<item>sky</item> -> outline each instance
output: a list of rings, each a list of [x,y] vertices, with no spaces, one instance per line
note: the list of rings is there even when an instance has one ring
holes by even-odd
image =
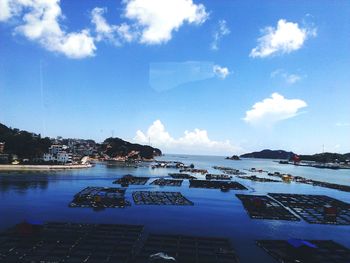
[[[82,1],[60,0],[0,0],[0,122],[8,126],[39,133],[43,136],[93,139],[99,142],[110,136],[157,147],[166,153],[229,155],[265,149],[282,149],[302,154],[310,154],[325,151],[345,153],[350,151],[350,1],[256,1],[162,0],[86,0]]]

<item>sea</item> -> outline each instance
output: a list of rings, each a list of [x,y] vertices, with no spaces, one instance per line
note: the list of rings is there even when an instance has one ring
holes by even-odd
[[[232,180],[238,181],[249,189],[247,190],[223,192],[217,189],[205,189],[189,188],[189,181],[185,179],[181,187],[173,187],[150,185],[139,186],[135,185],[129,186],[126,192],[126,198],[131,201],[133,191],[141,190],[178,191],[195,204],[191,206],[134,205],[133,201],[131,206],[124,208],[109,208],[97,211],[90,208],[71,208],[67,205],[72,201],[74,195],[86,187],[91,186],[116,187],[112,182],[126,174],[155,178],[166,177],[171,172],[175,172],[179,170],[160,168],[156,169],[146,166],[136,168],[130,167],[108,167],[102,163],[97,163],[93,168],[77,170],[34,172],[0,172],[0,231],[24,221],[37,223],[46,222],[106,223],[117,224],[131,224],[144,225],[146,233],[178,234],[196,236],[224,237],[229,239],[241,262],[276,262],[266,252],[256,245],[256,240],[265,239],[287,239],[291,238],[333,240],[345,246],[350,248],[350,226],[311,224],[304,221],[295,221],[251,219],[243,207],[239,199],[234,195],[239,193],[250,194],[285,193],[312,194],[326,195],[350,203],[350,193],[331,189],[297,183],[279,183],[257,182],[236,178],[234,175]],[[188,164],[194,164],[196,168],[206,169],[211,173],[220,173],[213,166],[222,166],[236,168],[249,174],[255,174],[248,171],[251,167],[271,172],[280,172],[326,182],[350,185],[350,170],[332,170],[281,164],[274,160],[259,159],[227,160],[221,156],[170,155],[158,156],[158,160],[178,161]],[[254,173],[261,177],[268,177],[266,173]],[[200,179],[205,175],[195,175]]]

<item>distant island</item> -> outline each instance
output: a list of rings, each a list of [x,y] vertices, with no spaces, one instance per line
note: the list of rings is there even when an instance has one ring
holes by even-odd
[[[299,155],[292,152],[288,152],[283,150],[272,150],[266,149],[259,152],[255,152],[244,154],[239,157],[244,158],[250,158],[273,159],[278,159],[280,164],[291,164],[299,166],[307,166],[316,168],[339,169],[350,169],[350,153],[343,154],[337,153],[331,153],[327,152],[323,153],[319,153],[311,155]]]
[[[290,152],[282,150],[274,150],[267,149],[257,152],[253,152],[240,155],[241,158],[253,158],[272,159],[276,159],[292,161],[304,161],[322,163],[327,163],[348,162],[350,159],[350,153],[343,154],[337,153],[332,153],[328,152],[309,155],[303,155],[294,153],[290,151]]]
[[[295,156],[296,154],[292,152],[288,152],[283,150],[274,150],[267,149],[257,152],[253,152],[240,155],[241,158],[254,158],[273,159],[282,159],[289,160]]]
[[[231,160],[241,160],[239,156],[235,155],[230,156],[232,157],[227,157],[224,159]]]
[[[103,161],[108,160],[126,161],[145,160],[152,160],[154,157],[162,154],[161,150],[150,146],[131,143],[118,138],[107,138],[101,143],[97,143],[93,140],[65,138],[59,137],[55,138],[43,137],[39,134],[8,127],[0,122],[0,164],[5,165],[45,165],[52,168],[58,165],[75,165],[79,167],[82,165],[88,165],[90,159]]]
[[[312,161],[322,163],[327,163],[344,162],[348,162],[350,159],[350,153],[341,154],[337,153],[334,153],[327,152],[323,153],[319,153],[311,155],[299,155],[300,160],[307,161]]]

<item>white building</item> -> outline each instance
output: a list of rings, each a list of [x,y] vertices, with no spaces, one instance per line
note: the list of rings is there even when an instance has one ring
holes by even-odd
[[[64,151],[58,153],[56,158],[57,162],[62,163],[68,163],[72,162],[72,155]]]
[[[44,153],[43,158],[44,161],[47,162],[55,161],[56,159],[54,155],[50,153]]]
[[[43,155],[43,159],[45,162],[49,162],[66,163],[71,163],[72,161],[72,156],[71,154],[66,152],[67,151],[60,151],[56,153],[58,154],[46,153]]]
[[[54,144],[55,145],[51,145],[49,148],[49,154],[56,155],[60,152],[62,151],[63,147],[62,145],[58,145]]]

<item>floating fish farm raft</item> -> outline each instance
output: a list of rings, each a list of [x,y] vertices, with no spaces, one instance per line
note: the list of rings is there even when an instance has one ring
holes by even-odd
[[[231,181],[221,181],[201,180],[190,180],[190,187],[197,188],[217,189],[221,189],[222,191],[231,190],[229,189],[236,190],[247,190],[247,188],[241,184],[237,182]]]
[[[129,175],[124,175],[123,177],[118,179],[113,182],[113,184],[119,184],[123,186],[132,185],[145,185],[150,178],[148,177],[136,177],[132,175],[128,174]]]
[[[326,188],[338,190],[346,192],[350,192],[350,186],[346,185],[342,185],[338,184],[324,182],[312,180],[309,180],[312,185],[317,186],[324,187]]]
[[[233,177],[232,176],[224,174],[206,174],[206,180],[229,180]]]
[[[102,208],[106,208],[125,207],[131,204],[125,198],[125,189],[118,188],[96,187],[87,187],[75,195],[73,201],[68,205],[71,207],[83,207]]]
[[[159,179],[154,180],[151,184],[153,185],[166,186],[176,186],[178,187],[182,185],[183,180],[180,180],[168,179],[161,178]]]
[[[275,179],[264,178],[258,177],[254,175],[250,176],[237,176],[237,178],[249,180],[256,182],[281,182],[283,181],[273,180]]]
[[[24,222],[0,233],[0,262],[13,263],[84,263],[134,263],[157,262],[198,263],[239,263],[238,257],[227,238],[155,234],[146,234],[142,225],[91,224],[54,222],[41,224],[32,224]],[[322,263],[350,263],[350,249],[330,240],[312,240],[290,239],[288,240],[259,240],[255,242],[279,262]]]
[[[60,223],[48,223],[41,225],[34,225],[26,223],[22,223],[0,234],[0,262],[26,263],[29,262],[52,263],[65,262],[69,263],[78,262],[114,262],[127,263],[131,262],[135,254],[136,245],[139,240],[143,230],[143,226],[132,225],[82,224]]]
[[[186,168],[179,170],[180,173],[185,172],[195,173],[206,174],[208,173],[208,170],[204,169],[187,168]]]
[[[154,262],[167,262],[190,263],[237,263],[239,262],[235,252],[232,248],[228,239],[220,238],[199,237],[175,235],[159,235],[151,234],[146,241],[143,248],[138,256],[136,261],[137,263]],[[161,257],[169,259],[162,261],[148,261],[150,257],[149,255],[154,258]]]
[[[243,175],[247,173],[245,173],[240,171],[240,170],[229,167],[215,166],[213,166],[214,169],[219,170],[225,173],[225,174],[236,175]]]
[[[196,179],[196,177],[190,175],[185,173],[169,173],[169,177],[170,176],[175,179]]]
[[[153,191],[135,191],[137,192],[133,192],[132,196],[134,201],[136,205],[178,205],[182,206],[189,205],[193,205],[193,202],[192,202],[186,198],[179,192],[175,192]]]
[[[300,176],[294,176],[286,174],[282,174],[278,172],[273,172],[275,173],[268,173],[269,177],[270,176],[278,177],[285,181],[291,181],[299,183],[312,185],[315,186],[323,187],[325,188],[338,190],[346,192],[350,192],[350,186],[331,183],[319,181],[314,180],[305,178]]]
[[[267,219],[280,220],[299,221],[300,219],[293,214],[280,204],[271,198],[267,196],[261,195],[251,195],[235,194],[242,202],[245,209],[251,218],[256,219]]]
[[[45,263],[80,263],[84,262],[91,263],[130,263],[161,262],[165,259],[174,259],[168,262],[189,263],[238,263],[238,258],[228,239],[212,237],[202,237],[175,235],[167,235],[149,234],[146,239],[143,226],[137,225],[86,224],[74,223],[53,223],[37,224],[21,223],[0,234],[0,262],[13,263],[26,263],[30,262]]]
[[[257,241],[258,246],[262,248],[279,262],[283,262],[290,263],[294,262],[307,263],[350,263],[350,250],[347,248],[333,241],[329,240],[309,240],[291,239],[289,240],[261,240]]]
[[[314,224],[329,224],[346,225],[350,225],[350,204],[341,201],[327,196],[321,195],[313,195],[291,194],[272,193],[268,194],[285,206],[289,208],[303,218],[306,222]]]

